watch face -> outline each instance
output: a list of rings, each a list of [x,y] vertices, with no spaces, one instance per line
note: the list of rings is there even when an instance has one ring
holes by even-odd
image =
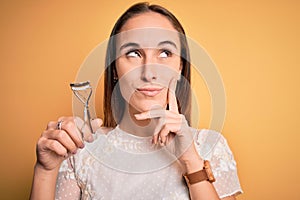
[[[204,163],[204,167],[206,171],[208,178],[208,179],[210,182],[214,182],[215,180],[215,178],[211,169],[209,161],[205,161]]]

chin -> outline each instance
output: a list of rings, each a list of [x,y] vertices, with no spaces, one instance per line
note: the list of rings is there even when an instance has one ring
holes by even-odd
[[[139,112],[145,112],[150,110],[161,109],[165,109],[166,107],[166,102],[157,101],[151,100],[144,100],[138,101],[140,100],[134,101],[134,100],[130,103],[131,107],[132,107]]]

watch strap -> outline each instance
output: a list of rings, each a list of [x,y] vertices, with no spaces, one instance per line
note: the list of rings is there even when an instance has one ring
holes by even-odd
[[[209,180],[208,177],[207,173],[205,169],[202,169],[202,170],[189,174],[185,175],[185,179],[187,180],[189,184],[193,184],[203,181]]]
[[[215,181],[215,179],[213,175],[213,173],[211,169],[210,164],[208,160],[204,160],[204,165],[202,170],[197,171],[190,174],[184,175],[184,177],[187,183],[191,185],[192,184],[197,183],[203,181],[209,181],[211,183]]]

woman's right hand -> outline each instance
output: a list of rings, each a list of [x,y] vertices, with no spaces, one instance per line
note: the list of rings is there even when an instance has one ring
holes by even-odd
[[[37,155],[37,161],[36,166],[45,170],[50,171],[58,168],[63,160],[67,158],[68,156],[76,153],[79,147],[83,149],[84,145],[81,134],[77,128],[76,124],[80,126],[83,124],[83,120],[78,117],[60,117],[57,121],[53,121],[49,122],[46,129],[42,134],[37,143],[36,151]],[[98,119],[93,119],[91,123],[94,131],[101,127],[102,123],[101,119],[97,118]],[[91,142],[91,133],[88,132],[88,128],[83,129],[85,137],[88,137],[84,139]],[[61,130],[57,128],[58,122],[61,122]]]
[[[76,126],[84,123],[80,118],[68,117],[62,117],[55,121],[49,122],[45,131],[41,135],[37,143],[36,150],[37,156],[37,160],[35,165],[33,182],[32,189],[30,196],[30,200],[41,199],[54,199],[55,190],[55,186],[58,172],[61,164],[64,159],[71,155],[76,153],[79,148],[83,148],[84,144],[82,140],[81,134]],[[102,124],[102,119],[96,119],[91,121],[93,131],[100,128]],[[84,133],[88,137],[87,139],[93,138],[91,133]],[[61,126],[58,125],[60,121]]]
[[[74,117],[60,117],[57,121],[53,121],[49,122],[46,129],[42,134],[37,143],[36,151],[37,155],[37,161],[36,166],[45,170],[50,171],[58,169],[62,161],[68,157],[68,156],[76,153],[78,148],[83,148],[84,144],[81,138],[81,134],[77,128],[74,121]],[[59,130],[57,126],[60,121],[61,123],[61,129]]]

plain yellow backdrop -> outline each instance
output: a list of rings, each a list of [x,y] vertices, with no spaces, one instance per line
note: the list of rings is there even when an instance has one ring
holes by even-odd
[[[204,47],[217,65],[224,82],[227,100],[227,111],[225,123],[222,132],[227,139],[237,161],[240,180],[244,193],[237,199],[246,200],[295,200],[300,199],[300,158],[299,154],[300,130],[299,122],[300,102],[299,88],[300,84],[300,39],[300,4],[298,0],[259,1],[255,0],[237,1],[232,0],[220,1],[203,1],[181,0],[157,1],[150,2],[163,5],[177,16],[184,26],[188,35]],[[18,1],[0,1],[0,56],[1,60],[0,75],[0,123],[1,139],[0,150],[1,160],[0,181],[1,199],[27,199],[30,191],[35,155],[35,143],[49,120],[54,120],[63,115],[72,115],[72,94],[68,84],[75,80],[77,71],[85,58],[94,47],[107,38],[116,19],[131,5],[136,1],[125,0],[97,1]],[[193,75],[193,87],[199,84],[198,97],[203,99],[200,128],[208,127],[210,114],[209,96],[202,83]]]

